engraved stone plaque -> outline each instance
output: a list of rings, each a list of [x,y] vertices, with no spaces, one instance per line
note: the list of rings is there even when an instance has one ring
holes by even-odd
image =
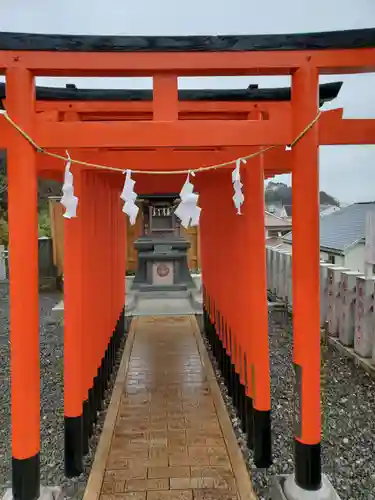
[[[160,262],[154,262],[153,265],[152,279],[154,285],[171,285],[174,283],[173,268],[173,263],[168,261],[164,261]]]

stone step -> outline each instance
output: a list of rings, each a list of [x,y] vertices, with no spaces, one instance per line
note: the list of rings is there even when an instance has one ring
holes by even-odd
[[[143,285],[139,285],[139,292],[145,292],[149,293],[156,292],[178,292],[183,291],[187,293],[187,289],[186,285],[182,284],[166,285],[145,285],[141,284]]]

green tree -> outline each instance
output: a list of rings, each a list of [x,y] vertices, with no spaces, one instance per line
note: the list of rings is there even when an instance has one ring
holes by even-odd
[[[61,183],[43,179],[38,179],[38,231],[39,237],[45,236],[50,238],[51,234],[48,200],[48,196],[57,196],[61,194]],[[0,150],[0,244],[7,246],[8,244],[8,188],[6,162],[6,150]]]

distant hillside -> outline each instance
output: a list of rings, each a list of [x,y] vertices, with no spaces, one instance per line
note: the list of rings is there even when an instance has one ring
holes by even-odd
[[[265,190],[265,202],[268,204],[279,204],[284,206],[288,206],[292,205],[292,188],[283,183],[273,182],[269,182]],[[323,191],[320,191],[320,204],[336,206],[339,207],[341,203],[336,199],[330,195]]]

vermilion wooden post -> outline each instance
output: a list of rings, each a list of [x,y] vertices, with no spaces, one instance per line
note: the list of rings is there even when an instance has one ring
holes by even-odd
[[[319,174],[318,151],[318,127],[314,126],[293,148],[292,192],[293,200],[292,217],[293,239],[293,312],[295,387],[296,408],[295,421],[295,480],[298,486],[307,490],[318,490],[321,484],[320,434],[321,430],[320,401],[320,314],[319,269],[320,256],[319,247]],[[318,70],[311,65],[297,69],[292,78],[293,135],[297,136],[318,114]]]
[[[226,210],[228,217],[226,225],[228,229],[228,234],[227,243],[223,257],[224,261],[228,261],[226,265],[228,278],[226,292],[228,304],[230,308],[231,326],[231,356],[232,360],[233,394],[233,403],[240,416],[240,364],[238,354],[238,349],[240,341],[240,318],[243,313],[238,307],[238,299],[242,291],[239,285],[240,276],[242,272],[240,264],[243,250],[240,244],[240,237],[242,230],[242,215],[237,214],[232,197],[234,192],[231,180],[231,169],[227,173],[226,183],[228,195],[225,196],[226,202]],[[243,210],[241,207],[241,214]]]
[[[108,291],[108,266],[107,253],[108,247],[106,239],[108,223],[108,200],[104,174],[101,171],[98,176],[98,184],[101,202],[100,206],[99,219],[100,237],[98,243],[100,255],[99,266],[100,280],[101,286],[99,303],[101,313],[98,352],[98,375],[100,382],[100,387],[98,405],[98,410],[103,410],[103,402],[106,385],[106,380],[105,367],[103,361],[107,343],[108,327],[108,293],[103,291]]]
[[[112,248],[111,255],[111,324],[109,348],[110,374],[111,375],[113,370],[115,359],[115,341],[117,329],[118,317],[117,303],[118,287],[117,264],[117,248],[116,244],[117,232],[117,224],[115,208],[115,193],[112,181],[110,184],[110,200],[111,222],[111,244]]]
[[[36,500],[39,496],[40,411],[39,321],[38,290],[38,229],[36,153],[33,147],[14,129],[9,131],[7,150],[8,202],[9,219],[10,307],[11,389],[12,463],[12,477],[13,497],[22,500]],[[11,68],[6,71],[7,99],[7,109],[10,116],[25,130],[32,134],[34,117],[35,95],[34,82],[31,73],[25,69]]]
[[[118,210],[118,198],[119,194],[116,189],[115,185],[112,185],[112,209],[114,224],[113,235],[114,257],[114,262],[113,275],[114,285],[113,308],[113,314],[115,322],[118,320],[119,314],[119,247],[120,241],[119,243]]]
[[[271,422],[270,375],[268,337],[268,305],[266,283],[266,260],[264,214],[264,184],[263,157],[259,156],[249,160],[243,175],[246,205],[244,210],[248,211],[247,224],[245,228],[247,239],[247,259],[244,271],[248,280],[247,309],[248,326],[250,341],[249,349],[252,353],[250,369],[252,374],[253,394],[254,456],[255,465],[260,468],[267,468],[272,464],[271,441]]]
[[[89,250],[85,254],[84,269],[86,269],[86,279],[89,292],[86,303],[90,313],[86,316],[87,328],[87,341],[85,348],[84,355],[86,359],[87,370],[85,380],[85,385],[88,392],[88,402],[89,411],[88,434],[91,437],[95,420],[96,410],[95,402],[94,373],[95,361],[94,357],[95,353],[96,328],[97,324],[96,292],[97,288],[96,284],[97,280],[95,271],[96,267],[95,230],[95,203],[94,176],[92,172],[87,172],[86,177],[88,214],[87,227],[87,245]]]
[[[248,228],[251,227],[252,216],[247,197],[251,196],[246,185],[246,168],[251,168],[251,164],[242,168],[241,175],[244,185],[245,200],[242,210],[243,214],[241,217],[242,228],[241,233],[240,244],[242,251],[238,261],[238,267],[241,268],[240,278],[238,284],[240,291],[238,295],[238,310],[241,311],[239,318],[239,326],[242,344],[241,346],[242,382],[244,388],[243,415],[243,428],[246,432],[247,436],[247,445],[249,449],[253,449],[253,436],[254,432],[253,425],[253,393],[252,372],[251,368],[252,364],[253,350],[253,345],[252,336],[257,334],[249,328],[248,319],[248,290],[251,285],[247,271],[248,261],[248,256],[251,251],[251,247],[248,240]]]
[[[222,172],[216,173],[215,192],[214,200],[216,204],[213,208],[217,221],[215,225],[216,241],[218,242],[222,240],[221,234],[225,231],[227,235],[223,244],[217,247],[217,254],[220,272],[218,274],[217,292],[219,296],[220,306],[220,311],[223,318],[223,334],[226,356],[226,363],[224,373],[229,395],[233,400],[235,396],[234,373],[233,346],[233,341],[235,333],[235,322],[233,312],[233,301],[230,295],[235,293],[233,287],[235,282],[231,267],[232,258],[234,253],[232,246],[234,244],[233,237],[234,236],[233,217],[235,209],[232,203],[231,175],[230,171]]]
[[[104,194],[102,200],[103,215],[105,216],[105,222],[103,225],[103,236],[102,243],[104,254],[103,264],[104,270],[104,279],[103,290],[107,291],[103,295],[103,313],[105,321],[103,327],[103,345],[101,355],[101,363],[103,374],[103,386],[104,390],[102,396],[104,400],[104,392],[108,385],[109,373],[109,364],[108,349],[111,331],[112,329],[111,306],[111,297],[112,293],[111,286],[111,260],[112,256],[111,225],[110,198],[110,191],[108,181],[108,174],[104,173],[100,176]]]
[[[212,326],[215,322],[214,320],[213,303],[211,294],[212,286],[212,276],[214,264],[213,261],[213,248],[210,244],[210,239],[212,227],[210,221],[210,214],[209,210],[210,200],[210,191],[212,188],[203,176],[201,177],[199,187],[199,205],[201,206],[202,210],[200,221],[201,237],[201,244],[202,278],[204,294],[205,331],[210,340],[213,341],[212,332]]]
[[[109,380],[112,372],[114,359],[113,356],[113,346],[116,323],[116,316],[114,303],[115,303],[116,286],[115,277],[116,256],[115,247],[115,217],[113,209],[113,205],[114,199],[113,194],[113,190],[110,177],[108,178],[109,190],[109,200],[110,222],[110,232],[109,236],[110,242],[110,260],[109,264],[110,268],[110,312],[109,316],[110,318],[109,339],[107,348],[108,352],[108,359],[109,367],[108,380]]]
[[[110,187],[107,173],[102,179],[106,196],[106,223],[104,227],[105,232],[103,241],[107,242],[105,250],[105,290],[107,290],[106,313],[106,324],[104,334],[104,346],[102,354],[102,362],[104,370],[104,385],[107,389],[109,380],[110,370],[109,346],[113,327],[112,322],[111,310],[112,308],[112,230],[111,198]]]
[[[218,297],[220,284],[218,280],[218,272],[219,264],[218,253],[215,244],[215,237],[216,233],[215,229],[216,221],[214,206],[215,206],[214,192],[213,185],[207,192],[207,203],[205,211],[206,211],[207,225],[208,230],[207,234],[207,238],[209,246],[209,267],[208,265],[209,272],[210,286],[209,290],[210,304],[211,320],[216,332],[216,335],[220,336],[222,331],[220,305]]]
[[[100,200],[102,195],[100,188],[100,180],[98,172],[93,174],[94,213],[94,224],[93,231],[92,248],[94,259],[94,264],[93,271],[95,274],[96,285],[93,291],[95,322],[93,326],[93,370],[94,382],[93,386],[94,406],[93,416],[95,424],[97,420],[97,412],[101,406],[101,380],[100,363],[101,337],[103,316],[102,315],[101,293],[103,289],[102,274],[101,244],[102,238],[102,232],[101,207],[97,200]]]
[[[90,305],[90,297],[92,290],[90,284],[90,273],[92,272],[89,259],[91,249],[90,246],[90,193],[89,178],[87,172],[81,171],[81,185],[79,202],[80,206],[81,228],[81,259],[80,259],[82,270],[81,300],[82,312],[81,332],[82,344],[82,388],[83,410],[83,431],[82,438],[84,455],[88,453],[88,446],[90,423],[89,390],[90,386],[88,380],[90,365],[90,358],[89,351],[91,343],[90,332],[90,319],[92,312]]]
[[[111,249],[110,266],[110,288],[111,298],[110,321],[110,337],[108,347],[109,371],[109,377],[111,376],[114,364],[114,341],[116,333],[117,318],[116,303],[117,286],[116,273],[117,258],[116,247],[116,215],[114,211],[114,190],[110,177],[109,180],[110,208],[111,223],[110,230]]]
[[[199,204],[202,209],[200,220],[200,236],[201,278],[202,282],[203,304],[203,326],[205,334],[208,335],[209,325],[209,316],[208,293],[208,269],[207,271],[208,262],[207,225],[206,221],[207,221],[205,213],[206,199],[206,193],[207,185],[200,181],[199,186]]]
[[[120,199],[120,193],[118,190],[117,195],[117,207],[119,226],[119,238],[120,242],[119,249],[119,259],[120,263],[119,268],[119,299],[120,317],[121,319],[119,329],[120,327],[119,337],[122,338],[125,328],[125,320],[126,288],[125,290],[126,283],[125,279],[126,275],[127,261],[127,227],[126,216],[122,213],[123,203]]]
[[[225,208],[222,215],[226,215],[225,227],[228,235],[223,257],[226,263],[226,281],[227,299],[230,310],[231,338],[232,376],[233,380],[232,384],[234,388],[233,393],[233,401],[242,422],[244,418],[242,399],[243,399],[242,393],[240,376],[241,368],[241,360],[239,356],[241,340],[241,318],[247,307],[241,308],[240,303],[240,299],[246,288],[241,288],[241,278],[243,271],[241,264],[241,259],[244,252],[243,245],[241,245],[241,236],[243,233],[243,207],[241,207],[241,215],[237,214],[237,210],[234,205],[233,198],[234,191],[231,177],[232,171],[235,167],[234,164],[226,173],[225,183],[221,190],[223,199],[225,197]]]
[[[246,301],[246,292],[248,284],[244,278],[243,270],[246,266],[247,256],[245,241],[245,234],[244,227],[247,227],[246,220],[246,210],[243,206],[242,211],[243,213],[240,220],[241,224],[237,241],[238,251],[236,258],[238,273],[237,283],[238,291],[236,295],[236,303],[238,326],[238,348],[239,392],[239,412],[241,419],[241,427],[243,431],[247,433],[247,446],[251,449],[253,445],[253,410],[251,388],[251,384],[248,383],[248,375],[245,371],[246,364],[252,353],[247,351],[245,346],[249,343],[246,337],[250,335],[246,323],[247,312]]]
[[[82,358],[83,349],[82,328],[82,297],[83,293],[82,282],[82,225],[81,208],[79,203],[77,210],[77,218],[65,219],[64,224],[64,409],[65,431],[65,473],[68,478],[80,475],[83,470],[83,401]],[[72,171],[74,178],[74,185],[75,195],[80,199],[82,195],[81,190],[82,181],[79,167],[72,166]]]
[[[115,183],[113,186],[113,201],[114,227],[114,241],[115,257],[114,280],[115,284],[114,305],[114,316],[115,320],[114,341],[113,363],[115,364],[117,348],[117,342],[120,335],[120,323],[122,310],[120,300],[120,281],[121,277],[120,262],[120,250],[121,246],[119,220],[120,212],[119,196],[120,194],[116,188]]]
[[[178,81],[177,76],[169,74],[158,74],[153,76],[153,119],[159,121],[173,121],[178,119]]]

